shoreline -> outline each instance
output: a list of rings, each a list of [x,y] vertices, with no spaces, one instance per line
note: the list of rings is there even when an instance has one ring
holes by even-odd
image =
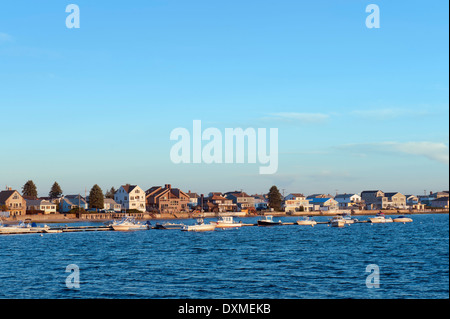
[[[106,222],[123,217],[124,213],[117,216],[112,215],[108,218],[98,217],[94,214],[90,215],[86,215],[90,218],[62,217],[54,217],[50,215],[41,215],[35,216],[31,215],[19,216],[23,218],[11,219],[7,218],[0,220],[4,225],[13,224],[23,221],[38,223],[45,223],[49,224],[62,223],[97,222]],[[157,221],[164,220],[179,220],[203,218],[218,218],[223,216],[211,213],[204,213],[202,217],[200,214],[190,214],[185,213],[181,214],[160,214],[137,218],[134,219],[141,221],[149,221],[153,220]],[[331,217],[344,214],[342,211],[335,211],[331,212],[298,212],[289,214],[284,212],[266,212],[260,215],[237,216],[233,218],[242,218],[261,217],[267,215],[271,215],[275,217],[296,217],[298,218],[307,216],[314,217]],[[419,211],[415,212],[405,211],[382,211],[386,215],[408,215],[443,214],[449,214],[449,210],[441,210],[437,211]],[[375,210],[373,211],[361,211],[355,212],[350,216],[374,216],[381,211]]]

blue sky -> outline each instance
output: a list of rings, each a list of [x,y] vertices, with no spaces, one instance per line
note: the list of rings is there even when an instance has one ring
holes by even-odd
[[[125,183],[138,184],[143,188],[170,183],[176,187],[201,193],[242,189],[250,193],[263,193],[275,184],[286,192],[359,192],[367,188],[418,194],[449,189],[448,1],[374,1],[222,0],[71,1],[17,1],[0,3],[0,187],[10,186],[19,190],[29,178],[36,183],[40,195],[46,195],[52,183],[57,180],[66,194],[82,192],[97,183],[105,190]],[[259,175],[257,164],[174,164],[170,159],[170,132],[179,126],[192,130],[192,120],[201,120],[204,128],[279,128],[279,169],[275,175]],[[365,8],[372,2],[380,7],[380,29],[367,29]],[[80,29],[66,29],[66,5],[76,3],[80,9]]]

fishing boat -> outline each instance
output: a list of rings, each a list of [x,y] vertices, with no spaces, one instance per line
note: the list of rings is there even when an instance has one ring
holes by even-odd
[[[312,226],[312,227],[318,223],[314,220],[308,217],[304,217],[300,220],[298,220],[295,222],[299,225],[303,225]]]
[[[334,227],[343,227],[347,224],[346,223],[345,219],[341,216],[335,216],[331,221],[331,226]]]
[[[199,218],[198,220],[197,218],[197,223],[194,225],[190,225],[184,226],[183,231],[192,231],[197,232],[210,231],[214,231],[216,227],[216,225],[214,224],[205,224],[203,218]]]
[[[264,216],[264,218],[260,220],[257,221],[258,226],[273,226],[282,225],[282,222],[280,220],[277,222],[273,221],[273,216],[271,215],[266,215],[268,216]]]
[[[400,216],[398,217],[393,219],[393,222],[400,222],[402,223],[410,222],[414,221],[410,218],[405,216]]]
[[[142,224],[138,222],[135,221],[134,218],[130,217],[125,217],[121,219],[123,220],[117,221],[113,221],[110,226],[113,230],[118,231],[119,231],[142,230],[147,229],[150,227],[146,224]]]
[[[386,223],[393,222],[392,218],[386,218],[384,214],[382,213],[378,213],[375,217],[369,218],[369,221],[372,223]]]
[[[238,228],[242,226],[242,223],[235,223],[232,216],[222,216],[218,221],[214,221],[210,222],[210,224],[214,224],[216,227],[217,228],[225,229],[230,228]]]
[[[46,225],[42,226],[37,226],[36,223],[31,223],[33,224],[27,223],[22,222],[24,221],[20,221],[19,224],[15,225],[8,225],[10,226],[5,225],[1,225],[0,228],[0,233],[31,233],[42,232],[49,229],[50,227]]]
[[[155,229],[170,230],[179,230],[183,229],[185,225],[181,223],[180,224],[172,223],[167,222],[162,224],[158,223],[155,225]]]

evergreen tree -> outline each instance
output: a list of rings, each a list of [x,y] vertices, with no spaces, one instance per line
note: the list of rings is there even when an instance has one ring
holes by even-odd
[[[90,191],[89,196],[89,207],[95,209],[103,209],[104,205],[104,196],[102,191],[100,187],[96,184],[95,184]]]
[[[33,198],[37,198],[38,195],[36,186],[32,180],[30,180],[26,182],[22,188],[22,195],[25,196]]]
[[[62,193],[63,193],[61,188],[57,182],[54,182],[53,186],[52,186],[50,191],[49,193],[49,197],[53,199],[61,197]]]
[[[105,193],[105,198],[115,199],[114,198],[114,196],[116,191],[114,187],[111,187],[111,189]]]
[[[272,186],[269,191],[268,195],[269,207],[274,209],[276,211],[281,211],[281,208],[283,199],[281,194],[276,186]]]

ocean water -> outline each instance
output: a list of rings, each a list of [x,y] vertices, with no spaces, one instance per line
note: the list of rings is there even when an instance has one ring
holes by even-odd
[[[86,298],[207,299],[338,299],[342,298],[371,299],[425,298],[438,299],[449,298],[449,216],[444,214],[413,216],[414,223],[356,224],[342,228],[335,228],[321,224],[314,226],[245,227],[238,229],[199,233],[170,230],[152,230],[128,232],[94,232],[50,234],[0,235],[0,298],[29,299],[41,298],[58,299]],[[65,269],[72,263],[79,268],[80,285],[78,289],[68,289],[65,278],[72,274]],[[366,266],[374,264],[379,267],[379,288],[368,288],[365,281],[371,273],[366,271]],[[293,223],[297,218],[288,217],[274,218]],[[255,223],[258,218],[241,218],[245,223]],[[318,217],[316,221],[327,221],[326,217]],[[182,222],[192,224],[195,220],[186,220]]]

